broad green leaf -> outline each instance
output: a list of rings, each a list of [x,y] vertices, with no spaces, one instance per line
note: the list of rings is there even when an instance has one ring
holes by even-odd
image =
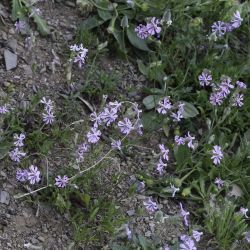
[[[127,30],[127,35],[130,42],[133,46],[141,50],[149,52],[151,51],[148,46],[146,42],[146,40],[140,39],[136,34],[134,30],[135,28],[135,26],[131,25],[130,26]]]
[[[122,30],[118,28],[115,28],[107,30],[113,35],[118,43],[120,50],[124,53],[126,53],[125,43],[124,42],[123,35],[124,35]]]
[[[143,99],[143,103],[148,110],[152,109],[157,105],[159,101],[162,97],[158,95],[150,95],[148,96]]]
[[[103,24],[105,22],[96,15],[92,17],[90,17],[81,23],[79,29],[88,30],[90,30],[99,26]]]
[[[143,75],[148,76],[149,68],[143,64],[142,60],[137,60],[137,62],[139,70]]]
[[[199,111],[195,108],[193,104],[186,102],[182,102],[185,104],[184,108],[183,117],[186,118],[194,117],[198,115],[199,113]]]
[[[48,35],[50,32],[49,27],[47,25],[45,20],[43,19],[38,15],[34,13],[32,16],[34,20],[34,21],[37,25],[37,28],[41,35]]]
[[[109,11],[98,9],[97,12],[98,10],[98,14],[104,22],[105,21],[112,19],[110,18],[112,18],[112,14],[109,12],[111,11]]]
[[[161,128],[162,126],[162,116],[159,116],[156,112],[152,111],[148,112],[144,112],[142,115],[142,121],[144,130],[149,131],[153,131]]]

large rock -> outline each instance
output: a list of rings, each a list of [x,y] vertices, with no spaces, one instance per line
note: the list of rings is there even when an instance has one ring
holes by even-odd
[[[10,70],[16,68],[17,66],[17,55],[13,53],[6,49],[4,51],[4,56],[5,60],[6,70]]]
[[[4,203],[3,204],[9,205],[10,201],[10,196],[8,192],[4,191],[0,191],[0,203]]]

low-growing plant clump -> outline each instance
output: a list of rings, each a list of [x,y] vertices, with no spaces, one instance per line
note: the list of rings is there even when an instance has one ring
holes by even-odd
[[[185,250],[208,249],[249,249],[250,237],[249,217],[250,167],[250,136],[249,53],[250,35],[249,31],[250,5],[247,1],[226,1],[206,0],[202,1],[162,0],[143,1],[139,0],[116,1],[102,0],[76,0],[76,8],[87,16],[78,28],[74,42],[66,47],[65,78],[70,90],[68,96],[60,95],[71,102],[80,100],[87,108],[89,114],[78,114],[79,120],[71,119],[75,111],[71,104],[54,97],[38,93],[30,100],[31,104],[25,111],[8,103],[8,98],[0,102],[1,128],[1,160],[16,167],[15,175],[21,193],[15,195],[15,199],[24,199],[30,196],[36,200],[46,202],[57,208],[59,212],[68,215],[74,229],[75,240],[84,246],[94,245],[106,249],[178,249]],[[128,215],[124,215],[123,210],[113,192],[125,176],[119,161],[126,161],[131,151],[134,158],[138,157],[133,149],[138,147],[145,151],[150,160],[145,167],[130,171],[136,178],[136,185],[122,191],[129,196],[137,194],[144,195],[139,204],[138,215],[152,217],[156,224],[162,225],[170,218],[162,200],[172,200],[179,210],[173,217],[180,220],[182,234],[177,235],[170,241],[137,234]],[[138,101],[130,100],[125,93],[117,93],[120,75],[105,73],[98,62],[109,52],[114,56],[124,59],[130,69],[130,74],[134,74],[131,68],[135,65],[146,80]],[[34,20],[41,35],[49,35],[50,30],[35,4],[42,4],[47,1],[12,0],[12,18],[16,33],[28,42],[33,36],[30,26]],[[56,144],[65,149],[66,160],[60,168],[54,168],[48,158]],[[148,139],[154,132],[160,136],[153,148]],[[70,111],[64,115],[59,112],[60,104]],[[102,171],[111,169],[108,178]],[[74,83],[76,78],[84,84]]]

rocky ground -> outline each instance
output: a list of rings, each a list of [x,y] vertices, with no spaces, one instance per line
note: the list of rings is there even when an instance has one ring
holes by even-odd
[[[52,33],[49,37],[42,37],[34,30],[35,39],[31,45],[27,45],[26,37],[15,33],[14,25],[10,18],[10,6],[9,1],[4,1],[0,6],[0,89],[0,98],[7,98],[12,106],[19,105],[24,106],[29,104],[29,97],[40,91],[60,104],[60,95],[69,88],[65,79],[65,63],[67,62],[66,49],[73,42],[77,26],[83,17],[78,12],[74,1],[42,1],[38,4],[43,16],[50,26]],[[0,165],[0,248],[5,250],[12,249],[94,249],[109,248],[108,244],[104,246],[86,246],[82,244],[77,246],[73,239],[73,231],[66,215],[61,215],[53,209],[45,204],[36,201],[36,195],[20,199],[14,199],[14,195],[20,192],[19,187],[15,180],[15,167],[1,160]],[[146,152],[140,149],[140,158],[122,160],[118,158],[121,174],[120,182],[112,188],[110,198],[115,197],[117,203],[128,218],[128,223],[133,233],[141,234],[148,238],[157,239],[163,243],[178,237],[184,230],[179,214],[179,207],[177,203],[167,199],[158,200],[165,214],[166,218],[163,223],[157,223],[153,216],[138,213],[143,207],[143,200],[147,197],[144,190],[129,197],[128,192],[129,187],[136,182],[135,174],[140,170],[146,169],[148,163],[147,154],[152,155],[154,151]],[[107,58],[102,59],[100,63],[106,72],[122,71],[121,82],[117,88],[117,93],[123,93],[123,98],[139,102],[142,98],[140,92],[145,80],[133,67],[132,70],[135,74],[131,75],[131,66],[123,62]],[[57,154],[51,152],[49,156],[50,165],[55,168],[60,166],[63,157],[56,158],[52,155],[66,154],[57,148]],[[110,167],[100,172],[108,184],[113,171],[117,171],[117,163],[115,168]],[[149,135],[149,146],[153,148],[157,145],[159,139]],[[82,80],[76,72],[72,77],[75,81]],[[86,106],[79,111],[87,113]],[[128,87],[131,91],[125,92]]]

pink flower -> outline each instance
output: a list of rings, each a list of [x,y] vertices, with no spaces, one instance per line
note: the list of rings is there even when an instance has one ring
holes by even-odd
[[[55,179],[56,183],[55,181],[55,186],[60,187],[58,188],[62,188],[66,187],[67,183],[68,185],[69,179],[65,174],[62,178],[59,174]]]
[[[213,161],[213,162],[215,165],[219,165],[221,160],[223,157],[223,152],[221,151],[221,147],[217,145],[216,144],[213,148],[212,152],[213,154],[211,158]]]
[[[36,166],[32,165],[29,168],[28,174],[28,178],[27,179],[29,180],[30,184],[35,184],[35,183],[40,181],[41,180],[40,176],[40,172]]]
[[[188,219],[188,215],[189,217],[190,213],[184,210],[181,202],[180,204],[179,202],[181,211],[181,216],[183,217],[184,223],[185,226],[189,226]]]
[[[119,121],[118,123],[118,127],[120,128],[121,133],[128,135],[133,128],[131,121],[127,118],[123,118],[125,119],[123,121]]]
[[[98,142],[100,138],[101,134],[101,131],[100,130],[96,130],[98,129],[94,127],[90,129],[92,130],[87,133],[87,138],[88,142],[94,144]]]
[[[164,145],[162,144],[160,144],[159,147],[161,151],[162,158],[167,161],[169,160],[169,154],[168,156],[169,152],[169,149],[166,149]]]

